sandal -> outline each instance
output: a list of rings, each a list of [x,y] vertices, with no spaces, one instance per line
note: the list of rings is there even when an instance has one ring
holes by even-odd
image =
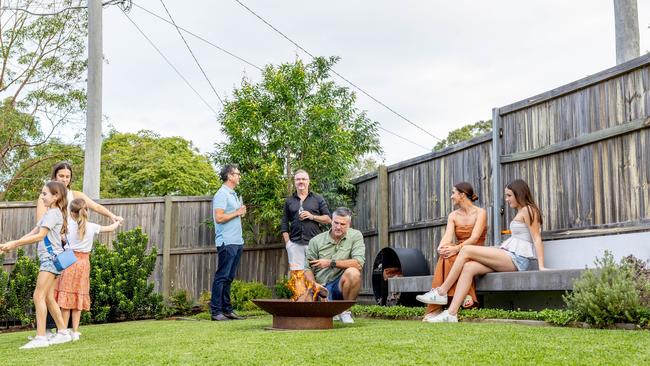
[[[465,308],[469,308],[473,306],[474,304],[474,302],[471,296],[467,294],[462,304],[462,307]]]

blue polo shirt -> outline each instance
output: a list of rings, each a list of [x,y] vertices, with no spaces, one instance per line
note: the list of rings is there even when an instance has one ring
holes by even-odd
[[[223,184],[214,196],[213,200],[213,220],[215,224],[215,242],[217,247],[224,245],[229,245],[233,244],[240,245],[244,244],[242,233],[241,218],[238,216],[224,223],[220,224],[216,222],[216,217],[214,217],[214,213],[216,209],[223,209],[225,213],[231,213],[240,207],[238,197],[235,191],[224,184]]]

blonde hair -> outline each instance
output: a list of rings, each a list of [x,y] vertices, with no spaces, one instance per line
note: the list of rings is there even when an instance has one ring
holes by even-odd
[[[86,232],[86,225],[88,221],[88,212],[86,203],[84,199],[78,198],[71,201],[70,207],[70,211],[72,218],[76,221],[78,228],[78,235],[80,240],[83,240]]]
[[[61,212],[63,217],[63,222],[61,232],[62,235],[68,233],[67,220],[67,204],[67,189],[64,184],[57,181],[50,181],[45,184],[45,186],[49,191],[51,195],[58,196],[54,204]]]

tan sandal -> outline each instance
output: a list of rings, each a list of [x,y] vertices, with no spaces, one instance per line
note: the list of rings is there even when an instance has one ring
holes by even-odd
[[[474,302],[471,296],[467,294],[462,304],[462,307],[465,308],[469,308],[473,306],[474,304]]]

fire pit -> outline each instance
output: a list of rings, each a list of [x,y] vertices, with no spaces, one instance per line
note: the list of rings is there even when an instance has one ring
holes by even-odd
[[[273,315],[273,322],[272,329],[333,329],[333,324],[332,317],[351,307],[357,301],[349,300],[335,300],[324,302],[295,302],[288,299],[257,299],[252,301],[263,310]]]

